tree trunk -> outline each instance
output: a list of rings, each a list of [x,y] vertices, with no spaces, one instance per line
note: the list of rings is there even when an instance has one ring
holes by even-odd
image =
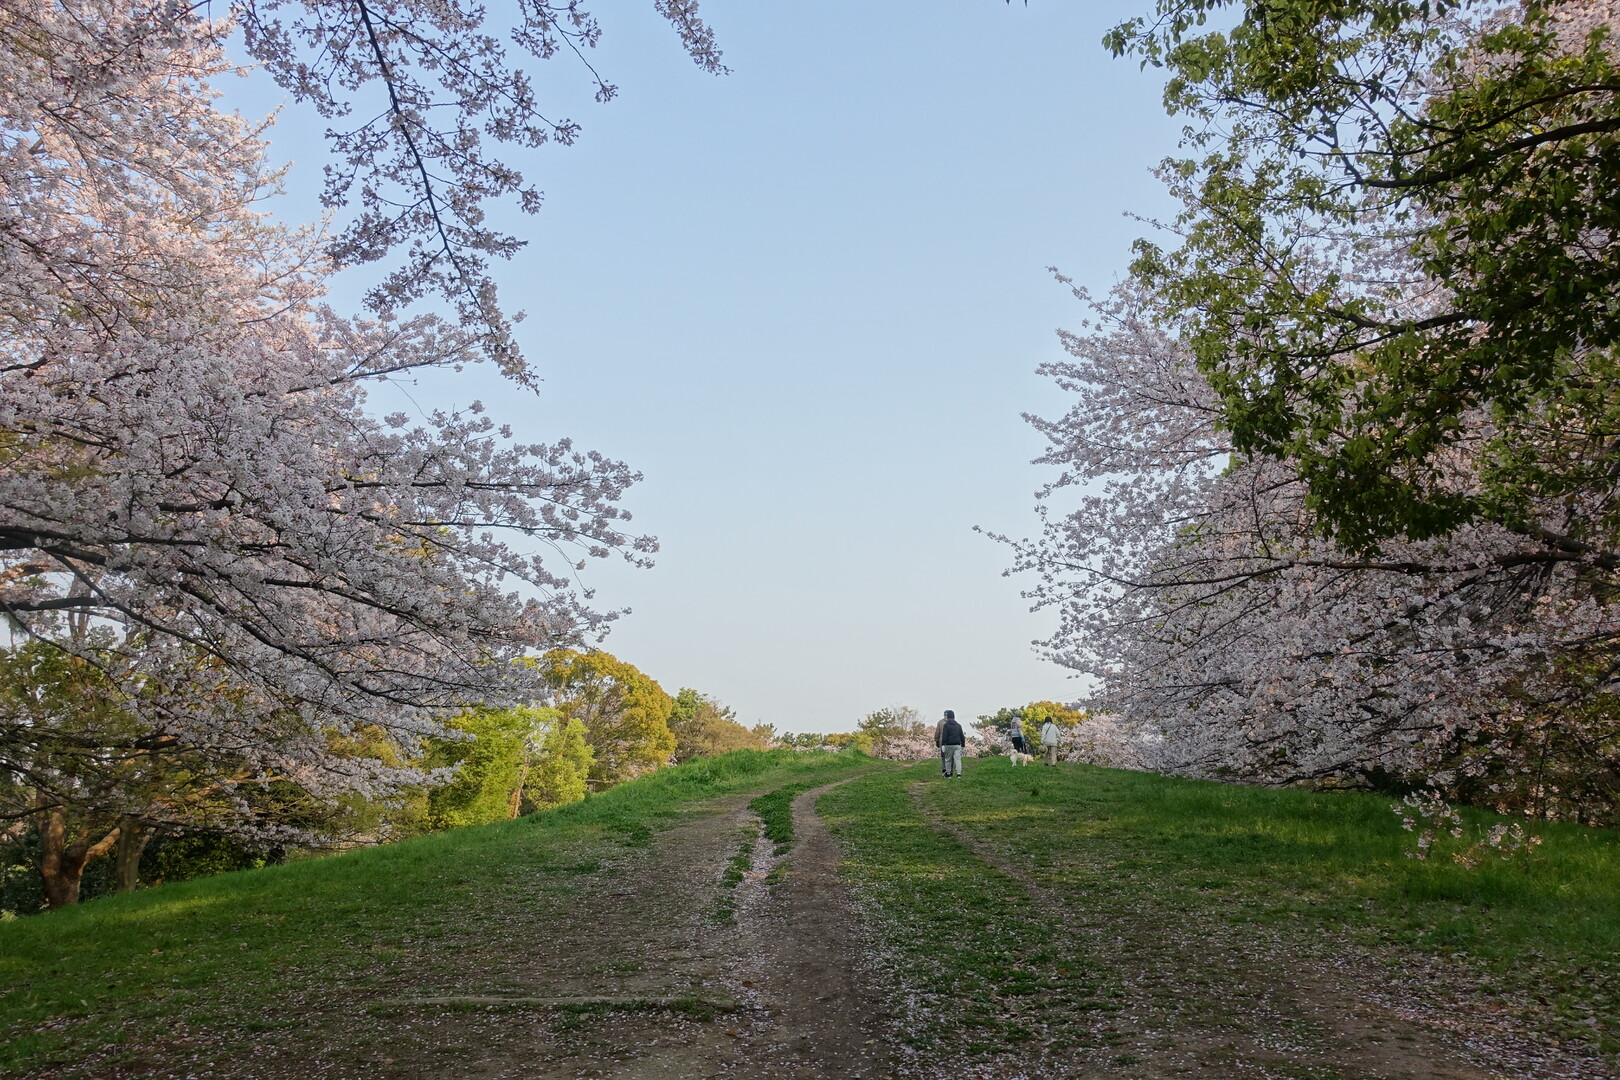
[[[36,795],[37,816],[40,844],[40,870],[47,908],[51,910],[78,903],[83,870],[90,861],[107,853],[118,841],[121,830],[115,827],[98,842],[93,843],[87,838],[70,846],[67,842],[67,820],[63,808],[49,803],[44,795]]]
[[[509,797],[508,812],[508,818],[512,819],[520,816],[524,792],[529,771],[529,766],[525,763],[520,768],[516,784]]]
[[[150,826],[129,817],[121,821],[115,859],[116,890],[120,893],[134,892],[139,882],[139,867],[141,856],[151,836]]]

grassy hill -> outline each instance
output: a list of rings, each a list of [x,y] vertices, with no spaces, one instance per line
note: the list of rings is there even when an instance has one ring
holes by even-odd
[[[469,939],[496,931],[490,915],[523,903],[536,882],[564,888],[591,878],[605,850],[648,843],[653,833],[705,800],[730,794],[831,778],[872,766],[871,759],[849,754],[739,751],[666,769],[563,808],[493,825],[461,829],[343,855],[214,876],[0,923],[0,1075],[77,1062],[120,1042],[168,1039],[234,1041],[251,1054],[255,1033],[300,1024],[309,1012],[383,988],[401,968],[428,979]]]
[[[751,795],[770,844],[787,844],[791,795],[831,779],[855,778],[822,796],[817,809],[849,857],[842,870],[875,923],[874,950],[909,1018],[899,1029],[927,1036],[932,1018],[950,1017],[951,1053],[995,1055],[1010,1046],[1128,1070],[1147,1053],[1131,1026],[1185,1042],[1254,1027],[1252,1003],[1268,985],[1290,980],[1300,1007],[1332,1014],[1363,989],[1430,1004],[1440,1025],[1486,1039],[1499,1030],[1598,1055],[1620,1067],[1620,832],[1538,823],[1544,842],[1532,855],[1462,867],[1444,850],[1420,862],[1387,797],[1246,788],[1078,766],[1014,769],[1001,760],[971,762],[963,779],[940,781],[935,764],[894,769],[858,755],[743,751],[666,770],[561,810],[338,856],[186,882],[0,925],[0,1074],[140,1075],[145,1062],[207,1073],[221,1061],[249,1061],[269,1044],[317,1055],[400,997],[465,992],[478,975],[547,936],[558,919],[613,919],[638,864],[626,853],[665,851],[653,838],[674,823],[703,823],[711,799]],[[718,837],[726,886],[745,872],[754,829]],[[621,936],[659,935],[656,904],[649,924],[625,923]],[[1468,813],[1470,836],[1499,819]],[[920,1037],[917,1061],[945,1052]],[[339,1072],[367,1059],[351,1046]],[[1308,1023],[1289,1038],[1317,1039]],[[1332,1061],[1331,1039],[1312,1052]]]
[[[1454,1012],[1463,1029],[1487,1038],[1502,1018],[1555,1044],[1580,1045],[1620,1067],[1620,831],[1553,823],[1533,824],[1544,843],[1532,854],[1465,867],[1450,856],[1501,817],[1465,810],[1466,835],[1419,861],[1388,796],[1244,787],[1075,765],[1015,769],[1000,759],[970,764],[963,779],[940,782],[932,764],[863,778],[823,796],[818,809],[851,857],[845,872],[883,919],[895,966],[908,972],[926,1015],[930,996],[959,1020],[965,1037],[987,1047],[1015,1040],[1108,1040],[1109,1016],[1129,1002],[1157,998],[1165,1012],[1205,1026],[1273,969],[1336,965],[1354,982],[1389,981]]]

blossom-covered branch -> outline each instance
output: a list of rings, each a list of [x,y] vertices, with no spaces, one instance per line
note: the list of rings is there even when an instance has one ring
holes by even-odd
[[[618,92],[586,59],[602,28],[579,0],[516,0],[504,13],[504,33],[491,29],[488,9],[467,0],[235,0],[230,9],[241,26],[247,51],[299,104],[308,105],[330,125],[325,133],[335,161],[327,167],[323,203],[354,211],[328,249],[342,267],[399,258],[368,299],[377,311],[395,311],[433,293],[450,298],[483,349],[515,377],[527,379],[526,368],[488,269],[491,258],[507,258],[524,243],[486,223],[490,203],[511,197],[525,213],[539,210],[542,195],[513,163],[509,149],[572,144],[581,130],[573,120],[548,116],[537,97],[530,72],[510,58],[510,46],[533,62],[567,56],[582,64],[602,103]],[[689,54],[706,72],[723,72],[715,36],[699,15],[696,0],[654,0],[655,11],[671,23]],[[158,17],[180,35],[203,33],[206,26],[191,10],[175,8]]]
[[[591,639],[612,616],[594,611],[572,575],[585,559],[618,555],[642,564],[657,545],[630,532],[619,500],[636,473],[567,441],[522,445],[473,407],[408,423],[402,415],[378,421],[363,407],[366,381],[389,373],[463,365],[485,346],[484,330],[420,318],[346,319],[321,303],[328,264],[318,235],[272,225],[256,207],[275,182],[257,129],[217,109],[210,81],[228,68],[222,49],[229,28],[168,7],[156,13],[100,0],[0,2],[0,48],[8,62],[0,103],[0,605],[23,646],[43,651],[22,670],[79,691],[27,683],[0,713],[0,772],[39,791],[44,814],[63,800],[145,818],[182,812],[135,779],[154,755],[251,819],[252,785],[289,784],[314,797],[384,793],[424,775],[405,764],[451,709],[527,698],[538,681],[516,656]]]

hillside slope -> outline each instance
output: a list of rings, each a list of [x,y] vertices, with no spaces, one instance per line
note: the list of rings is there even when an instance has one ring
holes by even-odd
[[[1177,1077],[1606,1078],[1620,1076],[1620,831],[1536,824],[1545,841],[1533,855],[1463,867],[1449,855],[1500,818],[1466,814],[1469,834],[1420,862],[1387,796],[1242,787],[1081,766],[1013,768],[1001,759],[972,763],[963,779],[940,782],[932,765],[866,777],[827,794],[818,807],[846,851],[845,873],[880,932],[882,963],[909,991],[897,1030],[944,1075]]]
[[[443,1078],[820,1080],[866,1078],[1205,1080],[1614,1080],[1620,1070],[1620,833],[1545,824],[1536,854],[1465,868],[1446,856],[1416,861],[1388,798],[1244,788],[1078,766],[1015,768],[1000,760],[970,762],[965,778],[942,781],[933,763],[901,768],[859,756],[745,752],[671,769],[562,811],[335,858],[193,882],[0,926],[0,1072],[17,1077]]]
[[[0,924],[0,1075],[149,1075],[170,1070],[249,1076],[254,1061],[275,1058],[282,1046],[308,1075],[334,1075],[399,1054],[346,1045],[356,1028],[379,1027],[375,1013],[396,999],[524,990],[527,962],[571,923],[609,928],[638,921],[624,910],[640,893],[626,877],[659,833],[711,816],[718,799],[736,814],[740,799],[787,784],[825,781],[875,766],[861,755],[739,751],[665,770],[556,811],[337,856],[191,881]],[[736,821],[720,838],[726,857],[737,849]]]

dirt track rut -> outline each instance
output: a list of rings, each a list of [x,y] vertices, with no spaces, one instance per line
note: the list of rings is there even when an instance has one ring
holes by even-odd
[[[534,933],[513,934],[504,964],[480,954],[456,987],[401,997],[374,1007],[377,1027],[336,1053],[335,1059],[367,1063],[367,1076],[549,1080],[874,1080],[891,1075],[881,994],[859,965],[858,919],[837,873],[838,852],[812,807],[829,783],[798,796],[794,804],[795,843],[779,868],[766,841],[755,842],[751,867],[735,890],[721,884],[726,865],[745,843],[752,820],[744,798],[730,799],[655,837],[649,848],[621,858],[593,875],[593,886]],[[309,1075],[348,1075],[342,1068]]]

